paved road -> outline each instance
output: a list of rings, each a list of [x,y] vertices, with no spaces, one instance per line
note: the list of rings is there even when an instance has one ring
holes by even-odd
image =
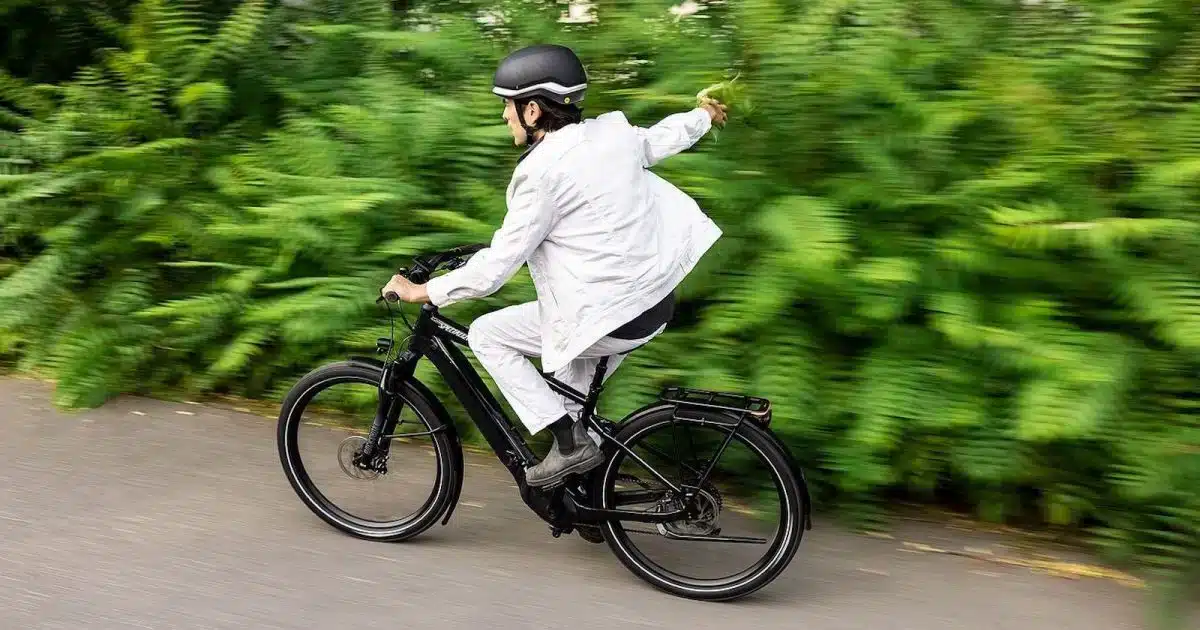
[[[485,628],[495,630],[568,625],[574,630],[626,628],[812,629],[963,628],[1094,630],[1144,627],[1140,591],[1103,579],[1063,579],[1016,566],[904,548],[909,539],[946,549],[981,544],[1000,550],[999,540],[926,524],[899,531],[893,540],[854,535],[819,520],[787,574],[752,598],[725,604],[691,602],[654,591],[626,571],[604,545],[591,545],[574,536],[552,539],[540,521],[523,507],[498,467],[478,457],[468,469],[462,505],[448,526],[436,527],[414,542],[399,544],[370,543],[337,533],[305,509],[282,476],[274,448],[274,423],[264,417],[215,408],[123,397],[98,410],[68,415],[52,410],[48,385],[28,380],[0,379],[0,628],[94,630],[126,628],[182,629]]]

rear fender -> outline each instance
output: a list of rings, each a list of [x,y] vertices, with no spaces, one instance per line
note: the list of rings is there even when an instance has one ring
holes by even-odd
[[[799,480],[800,490],[802,494],[804,507],[802,515],[806,530],[812,530],[812,502],[810,490],[805,473],[789,446],[769,427],[758,423],[754,423],[755,427],[760,429],[784,454],[790,467]],[[678,409],[682,406],[675,402],[660,399],[641,408],[629,414],[622,424],[643,416],[667,408]],[[722,414],[729,418],[732,423],[739,422],[740,414],[733,411],[711,408],[706,411]]]

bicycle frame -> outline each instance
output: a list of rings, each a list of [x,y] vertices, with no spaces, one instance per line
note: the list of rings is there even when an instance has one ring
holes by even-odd
[[[380,385],[380,405],[367,444],[372,444],[406,435],[392,435],[403,403],[395,395],[399,384],[411,378],[420,359],[428,358],[442,376],[499,459],[509,470],[517,484],[526,503],[545,520],[557,527],[569,527],[575,523],[597,523],[613,519],[652,523],[665,523],[684,517],[690,508],[696,489],[702,486],[710,469],[696,486],[678,487],[635,453],[613,438],[610,421],[593,413],[602,388],[602,377],[607,368],[607,359],[602,359],[587,395],[547,374],[541,375],[556,392],[582,405],[581,421],[644,467],[673,491],[681,494],[687,507],[673,511],[652,513],[615,509],[593,508],[585,498],[586,487],[561,487],[544,492],[526,485],[525,468],[539,461],[475,369],[457,346],[468,346],[468,328],[440,315],[435,305],[423,304],[408,345],[393,362],[385,362]],[[735,424],[730,422],[731,436],[744,419]],[[728,444],[728,440],[714,458],[714,464]],[[560,507],[565,508],[566,514],[558,513]]]

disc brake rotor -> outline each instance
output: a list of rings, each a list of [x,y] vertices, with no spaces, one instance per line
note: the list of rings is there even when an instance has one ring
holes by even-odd
[[[696,494],[696,501],[698,512],[697,516],[657,524],[657,529],[661,535],[673,534],[698,536],[715,535],[720,532],[719,519],[723,505],[722,496],[715,486],[707,482]],[[673,497],[660,502],[660,511],[670,511],[683,508],[684,504],[682,499]]]
[[[362,480],[370,480],[378,478],[379,472],[371,469],[365,468],[360,464],[363,447],[367,444],[367,439],[362,436],[351,436],[342,441],[339,447],[338,454],[339,465],[344,473],[349,477]]]

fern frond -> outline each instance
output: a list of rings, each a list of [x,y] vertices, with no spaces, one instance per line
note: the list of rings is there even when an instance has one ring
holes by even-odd
[[[174,100],[175,106],[181,111],[184,123],[190,123],[205,119],[214,119],[225,113],[230,103],[231,93],[228,87],[218,81],[206,81],[189,84],[177,93]]]
[[[883,322],[889,322],[900,318],[906,313],[910,299],[914,296],[921,273],[921,263],[914,259],[902,257],[875,257],[862,260],[851,272],[851,277],[857,280],[856,292],[857,304],[856,313],[868,319]]]
[[[153,51],[162,65],[176,72],[182,69],[186,60],[191,58],[207,37],[208,22],[194,1],[144,0],[136,6],[128,36],[132,48]]]
[[[261,352],[263,343],[272,336],[268,328],[252,328],[242,333],[222,350],[218,357],[209,368],[208,375],[212,378],[220,378],[236,375]]]
[[[1014,433],[1007,418],[993,417],[986,422],[975,427],[953,445],[950,460],[953,466],[968,478],[982,487],[994,486],[1020,481],[1022,467],[1021,446]]]
[[[168,157],[172,154],[196,145],[197,141],[190,138],[175,137],[151,141],[133,146],[108,148],[75,158],[64,163],[64,167],[71,170],[99,169],[112,170],[131,170],[146,169],[153,160]]]
[[[1108,253],[1130,244],[1156,238],[1172,238],[1200,231],[1200,224],[1182,219],[1114,217],[1080,221],[1069,221],[1057,207],[1042,205],[1027,210],[1004,207],[992,209],[993,224],[989,228],[997,244],[1016,249],[1029,249],[1042,250],[1081,246],[1098,253]]]
[[[217,294],[202,294],[194,297],[173,300],[144,309],[135,313],[138,317],[151,318],[171,318],[195,321],[204,319],[211,320],[217,320],[241,310],[243,301],[233,296]]]
[[[1152,325],[1155,336],[1165,342],[1190,351],[1200,350],[1200,282],[1195,275],[1157,263],[1143,263],[1130,267],[1127,277],[1118,281],[1117,290],[1119,298],[1137,313],[1140,318]]]
[[[927,309],[931,315],[931,327],[942,334],[953,343],[961,348],[969,350],[980,347],[984,342],[983,306],[977,297],[968,293],[944,291],[939,291],[928,298]]]
[[[1158,74],[1154,90],[1157,96],[1157,103],[1178,110],[1191,103],[1196,103],[1200,98],[1200,35],[1193,30],[1185,36],[1183,41]]]
[[[70,265],[72,258],[56,250],[50,250],[22,266],[16,271],[0,280],[0,301],[8,305],[0,314],[0,327],[9,329],[26,321],[32,316],[36,315],[37,306],[48,296],[58,294],[61,290],[62,279],[69,277]]]
[[[6,103],[13,105],[27,113],[35,115],[44,114],[52,109],[52,104],[37,91],[26,81],[16,78],[0,67],[0,104]]]
[[[756,328],[773,321],[784,315],[796,297],[797,282],[785,259],[781,255],[771,254],[763,257],[761,268],[764,273],[756,275],[728,273],[722,280],[726,289],[719,294],[714,305],[705,311],[703,329],[711,335],[726,336],[753,332]]]
[[[1106,343],[1094,345],[1091,353],[1080,357],[1087,364],[1073,366],[1053,376],[1036,378],[1021,389],[1017,397],[1017,431],[1022,441],[1033,442],[1094,437],[1102,424],[1118,413],[1126,403],[1125,398],[1133,382],[1136,368],[1136,354],[1130,346],[1114,336],[1105,336]]]
[[[843,212],[827,201],[814,197],[793,195],[776,199],[765,207],[757,221],[758,230],[779,250],[783,262],[799,276],[822,280],[828,279],[831,272],[848,259],[852,251],[850,242],[851,230]]]
[[[780,419],[779,430],[795,443],[801,440],[811,444],[828,439],[828,429],[820,405],[824,369],[820,359],[822,351],[818,338],[810,328],[798,322],[782,324],[778,322],[763,335],[772,350],[755,360],[751,388],[753,395],[762,396],[772,401],[773,416]]]
[[[222,24],[215,38],[197,51],[182,76],[182,83],[186,85],[213,70],[214,66],[227,63],[239,58],[256,38],[266,19],[268,8],[265,0],[244,0]]]
[[[1126,0],[1107,7],[1099,13],[1086,40],[1073,48],[1098,67],[1113,71],[1126,72],[1144,68],[1151,49],[1159,14],[1158,3],[1152,0]]]

